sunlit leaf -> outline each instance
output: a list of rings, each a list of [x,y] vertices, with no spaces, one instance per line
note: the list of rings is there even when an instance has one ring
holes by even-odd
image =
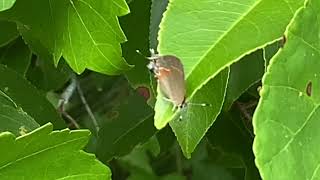
[[[0,19],[5,19],[17,22],[19,31],[33,50],[44,58],[49,58],[54,60],[56,65],[62,55],[75,72],[81,73],[87,68],[99,72],[109,74],[118,74],[130,68],[121,55],[121,48],[120,43],[127,41],[119,25],[117,17],[127,14],[129,10],[124,0],[115,0],[93,1],[88,0],[76,1],[66,1],[62,0],[52,1],[33,0],[29,1],[18,0],[12,9],[0,13]]]
[[[320,43],[320,16],[320,1],[316,0],[309,0],[304,7],[300,9],[285,33],[287,40],[283,47],[274,57],[271,61],[266,74],[263,79],[263,85],[260,92],[261,98],[253,119],[254,127],[254,131],[256,135],[253,148],[255,153],[257,166],[263,179],[268,180],[278,179],[283,180],[289,177],[293,180],[310,179],[320,179],[319,163],[320,159],[319,148],[320,134],[318,128],[320,124],[319,120],[320,116],[319,106],[320,100],[320,82],[319,78],[320,74]]]
[[[222,96],[210,88],[202,91],[202,87],[219,74],[224,69],[240,59],[247,54],[265,46],[265,45],[282,37],[286,27],[297,9],[303,5],[303,0],[289,0],[285,1],[269,0],[244,0],[222,1],[218,0],[208,1],[200,1],[172,0],[169,4],[160,25],[158,52],[163,55],[170,54],[177,56],[182,62],[184,66],[186,76],[187,92],[186,99],[191,100],[196,96],[207,96],[208,99],[214,96]],[[176,134],[182,148],[187,154],[191,153],[206,131],[213,124],[208,122],[213,122],[216,116],[210,116],[207,118],[201,118],[198,115],[187,119],[188,123],[197,121],[201,124],[206,126],[197,131],[194,130],[182,135]],[[156,122],[170,122],[174,117],[162,114],[156,117],[166,117],[159,119],[155,119]],[[210,84],[210,87],[223,87],[220,81],[216,81],[220,84]],[[173,127],[174,131],[177,132],[180,127]],[[203,112],[195,113],[191,111],[191,113],[198,114],[206,114]],[[171,109],[166,104],[163,108]],[[189,139],[184,142],[180,141],[185,138]],[[161,111],[155,109],[156,113]],[[217,112],[210,113],[217,115]],[[163,103],[157,100],[157,103]],[[162,112],[167,113],[164,109]]]
[[[107,167],[95,159],[94,155],[86,153],[80,149],[84,147],[88,140],[90,132],[87,130],[79,130],[71,131],[67,129],[59,131],[52,131],[52,125],[49,123],[26,135],[16,138],[13,134],[6,132],[0,134],[0,142],[1,148],[0,152],[2,155],[0,159],[0,178],[3,179],[81,179],[111,179],[111,173],[108,167]]]
[[[13,6],[16,1],[14,0],[0,0],[0,11],[3,11],[9,9]]]

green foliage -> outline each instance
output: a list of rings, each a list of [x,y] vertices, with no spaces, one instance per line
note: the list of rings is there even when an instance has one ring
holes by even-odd
[[[1,47],[7,44],[16,38],[17,38],[18,34],[17,28],[15,23],[11,22],[4,21],[0,21],[0,35],[1,33],[0,40],[0,47]],[[6,0],[2,0],[4,1]]]
[[[15,1],[16,0],[1,0],[0,3],[0,11],[3,11],[9,9],[14,5]]]
[[[26,135],[16,138],[12,133],[6,132],[0,134],[0,142],[1,148],[0,153],[5,155],[0,157],[0,179],[7,179],[70,179],[110,179],[111,174],[109,169],[100,162],[94,159],[94,156],[80,150],[87,143],[90,132],[86,130],[81,130],[71,131],[67,129],[59,131],[52,131],[52,125],[49,123]]]
[[[9,105],[3,104],[0,100],[0,121],[1,125],[0,126],[0,132],[9,131],[17,135],[22,135],[35,129],[39,127],[39,125],[36,121],[20,108],[17,108]]]
[[[78,1],[0,0],[0,179],[112,179],[120,179],[138,180],[142,179],[165,180],[206,179],[247,180],[270,179],[319,179],[318,130],[319,80],[320,4],[318,0],[235,0],[231,1],[145,0],[82,0]],[[147,69],[149,51],[152,47],[161,55],[176,55],[183,65],[185,74],[186,93],[185,97],[186,107],[173,109],[173,104],[166,99],[157,84],[157,77]],[[51,131],[57,129],[70,128],[58,131]],[[94,155],[83,152],[82,148]]]
[[[12,102],[29,114],[41,125],[45,124],[47,122],[52,122],[55,126],[55,128],[60,128],[64,126],[61,117],[57,113],[53,107],[46,99],[44,95],[40,92],[29,82],[20,75],[14,71],[3,65],[0,65],[0,92],[10,98]]]
[[[132,150],[134,146],[142,142],[149,137],[151,137],[156,131],[153,126],[152,109],[147,105],[142,97],[136,94],[133,94],[127,97],[127,99],[113,112],[117,115],[112,120],[112,122],[103,124],[98,136],[97,149],[97,154],[99,159],[106,162],[115,156],[119,157],[124,155],[128,153]]]
[[[261,79],[264,72],[265,61],[263,57],[263,53],[262,50],[258,50],[244,57],[238,62],[232,65],[230,69],[230,75],[227,87],[227,90],[224,105],[225,110],[229,110],[231,105],[235,101],[251,86],[256,83]],[[246,70],[250,68],[250,71]]]
[[[20,37],[13,42],[9,45],[6,46],[0,50],[0,61],[1,63],[6,65],[12,69],[13,69],[19,73],[23,76],[25,75],[27,70],[28,70],[31,60],[31,56],[32,54],[29,48],[28,47]]]
[[[286,26],[293,15],[292,9],[296,9],[300,7],[303,2],[299,1],[285,2],[275,1],[271,3],[268,1],[250,1],[233,3],[213,1],[211,2],[204,1],[198,2],[187,2],[177,0],[169,3],[168,8],[160,25],[159,40],[159,45],[158,49],[161,54],[173,54],[180,58],[184,64],[184,68],[186,76],[187,90],[187,101],[198,96],[208,97],[212,90],[203,85],[210,84],[211,87],[219,87],[224,90],[224,86],[221,86],[221,81],[215,81],[219,84],[210,83],[211,79],[228,66],[238,60],[244,55],[252,51],[281,36]],[[193,151],[195,146],[201,139],[214,120],[219,112],[219,107],[218,111],[214,109],[209,117],[211,123],[207,123],[208,119],[201,117],[198,123],[206,127],[189,137],[194,140],[190,148],[185,148],[184,144],[189,144],[181,142],[182,148],[187,156]],[[156,124],[156,128],[162,128],[164,124],[172,120],[174,116],[168,114],[171,105],[163,102],[162,98],[158,98],[156,105],[156,111],[155,122],[162,122],[161,125]],[[197,121],[198,116],[190,117],[186,120],[189,122]],[[277,9],[282,12],[281,17],[277,11],[267,11],[267,9]],[[176,133],[178,139],[186,138],[185,134],[182,136]],[[262,30],[271,32],[266,34],[262,34]],[[210,17],[210,20],[204,21],[204,17]],[[208,103],[212,103],[216,106],[218,105],[212,101],[208,100]],[[256,37],[244,40],[243,37]],[[217,97],[221,97],[221,93],[218,93]],[[218,106],[222,106],[223,99]],[[289,6],[288,3],[296,2]],[[172,127],[175,132],[177,127]],[[157,107],[164,109],[160,111]],[[217,94],[214,90],[212,94]],[[196,113],[191,111],[195,115]]]
[[[263,179],[288,179],[317,179],[320,177],[319,170],[319,132],[317,129],[319,126],[319,111],[318,110],[320,97],[319,94],[319,56],[320,44],[319,46],[320,20],[319,16],[320,10],[320,3],[316,0],[311,0],[306,3],[305,7],[299,10],[287,29],[286,33],[287,41],[282,49],[272,59],[266,75],[264,76],[260,102],[254,116],[255,137],[254,149],[257,165]]]
[[[19,31],[30,46],[36,53],[44,58],[50,58],[57,64],[62,55],[75,72],[82,73],[86,68],[103,73],[110,74],[118,74],[124,70],[131,68],[121,56],[121,48],[119,43],[123,43],[126,39],[117,22],[117,16],[121,16],[127,14],[129,10],[124,0],[90,1],[76,1],[78,2],[60,0],[58,1],[42,1],[40,0],[24,1],[18,0],[10,10],[0,13],[0,19],[4,19],[17,22]]]

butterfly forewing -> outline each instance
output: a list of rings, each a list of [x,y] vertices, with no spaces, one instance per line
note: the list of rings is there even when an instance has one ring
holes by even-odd
[[[157,60],[157,67],[159,67],[158,83],[160,87],[160,91],[164,94],[164,96],[174,103],[175,106],[179,106],[183,104],[184,102],[186,92],[185,91],[185,83],[183,66],[180,60],[174,56],[168,55],[164,56],[160,56]]]

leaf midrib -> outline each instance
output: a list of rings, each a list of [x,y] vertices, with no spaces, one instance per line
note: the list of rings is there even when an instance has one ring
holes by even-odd
[[[112,143],[114,145],[118,143],[121,139],[132,131],[141,124],[150,118],[153,114],[152,113],[150,114],[137,123],[126,131],[120,136]]]
[[[201,56],[200,59],[193,67],[187,75],[187,76],[186,80],[198,66],[202,61],[216,46],[219,43],[228,35],[230,31],[234,29],[235,26],[239,24],[239,22],[241,22],[256,6],[260,4],[263,0],[258,0],[253,4],[251,8],[250,8],[241,16],[233,23],[227,31],[225,31],[215,43]],[[208,80],[209,79],[211,79],[219,73],[217,72],[219,72],[227,66],[228,65],[225,65],[217,70],[213,75],[206,78],[203,82],[198,85],[198,87],[202,87]],[[195,88],[192,92],[190,96],[191,98],[196,93],[199,88]]]
[[[114,64],[109,58],[105,56],[105,55],[101,50],[99,47],[99,44],[97,43],[96,42],[90,33],[81,16],[77,10],[72,0],[69,0],[69,1],[71,5],[78,17],[81,23],[86,31],[92,42],[94,46],[98,51],[110,64],[112,66],[116,69],[117,69],[121,71],[122,69]],[[98,12],[87,3],[81,0],[78,1],[84,4],[94,11],[104,22],[108,24]],[[114,33],[115,33],[112,28],[110,28],[113,32]],[[69,31],[69,35],[70,37],[70,33]],[[108,44],[107,42],[106,44]]]

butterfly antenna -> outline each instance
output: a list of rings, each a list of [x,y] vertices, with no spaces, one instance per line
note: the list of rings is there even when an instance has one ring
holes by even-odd
[[[205,107],[209,107],[207,106],[211,107],[212,105],[208,103],[194,103],[190,102],[187,104],[192,105]]]

